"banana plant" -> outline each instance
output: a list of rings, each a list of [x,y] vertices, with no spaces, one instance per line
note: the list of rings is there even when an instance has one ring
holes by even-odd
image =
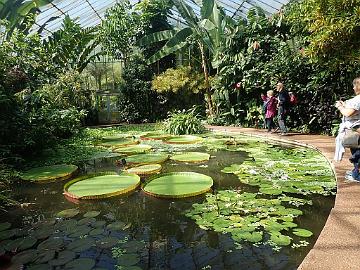
[[[213,103],[211,97],[212,96],[209,80],[209,70],[207,52],[210,52],[212,67],[217,68],[221,54],[223,44],[225,44],[226,32],[229,28],[235,27],[235,22],[229,17],[225,13],[217,4],[215,0],[203,0],[196,3],[201,5],[200,16],[197,16],[193,9],[183,0],[172,0],[175,6],[185,22],[185,27],[175,30],[168,30],[162,31],[148,35],[139,40],[138,43],[142,47],[157,42],[167,40],[166,44],[157,52],[147,60],[149,64],[153,63],[168,55],[173,53],[193,43],[199,47],[206,88],[205,96],[207,101],[207,108],[210,116],[214,114]]]
[[[101,52],[95,52],[95,49],[99,43],[99,39],[97,35],[97,29],[92,27],[87,28],[83,28],[78,24],[72,20],[69,16],[65,16],[62,28],[55,32],[44,41],[44,45],[48,53],[52,56],[53,62],[61,68],[67,69],[68,68],[82,72],[89,63],[96,59],[99,59]]]
[[[40,12],[40,8],[50,3],[54,0],[33,0],[29,1],[25,0],[0,0],[0,19],[8,21],[7,29],[6,38],[10,38],[13,32],[16,28],[24,32],[28,33],[31,27],[35,22],[36,15]],[[50,21],[56,17],[51,17],[45,24]]]

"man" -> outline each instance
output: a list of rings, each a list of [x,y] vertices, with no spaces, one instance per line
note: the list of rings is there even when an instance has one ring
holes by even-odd
[[[278,93],[278,121],[279,127],[281,131],[281,135],[286,135],[288,130],[287,131],[286,124],[286,119],[289,107],[289,105],[290,97],[288,93],[284,88],[284,86],[282,82],[278,82],[276,86]]]

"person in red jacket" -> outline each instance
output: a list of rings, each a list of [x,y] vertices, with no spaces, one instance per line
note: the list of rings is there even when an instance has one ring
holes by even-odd
[[[276,129],[275,128],[275,125],[273,120],[277,113],[277,100],[274,96],[274,91],[270,90],[271,91],[267,91],[267,96],[266,98],[263,94],[261,97],[266,104],[266,109],[265,120],[268,133],[269,131],[270,133],[272,128]]]

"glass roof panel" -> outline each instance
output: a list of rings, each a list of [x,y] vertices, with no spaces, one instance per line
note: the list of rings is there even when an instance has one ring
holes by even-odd
[[[46,36],[60,28],[65,15],[68,15],[79,23],[84,27],[94,26],[101,23],[101,21],[104,17],[106,10],[121,0],[55,0],[49,4],[41,8],[41,13],[39,14],[33,31],[37,31],[42,24],[46,23],[50,18],[57,17],[46,24],[45,30],[41,35]],[[217,3],[224,8],[224,10],[229,16],[237,18],[240,17],[245,18],[249,10],[255,6],[261,7],[268,16],[279,11],[283,5],[289,2],[289,0],[217,0]],[[177,25],[184,23],[176,10],[172,10],[169,21]],[[185,2],[193,8],[196,14],[200,14],[200,8],[194,4],[195,0],[185,0]],[[129,0],[133,4],[137,3],[142,0]]]

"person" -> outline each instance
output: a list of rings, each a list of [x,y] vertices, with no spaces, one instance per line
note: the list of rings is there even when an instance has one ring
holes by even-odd
[[[288,130],[287,131],[286,123],[286,119],[288,111],[289,103],[290,98],[288,92],[286,91],[282,82],[278,82],[276,86],[278,93],[278,121],[279,127],[281,131],[281,135],[286,135]]]
[[[360,133],[360,77],[358,77],[353,80],[353,89],[356,96],[346,101],[336,101],[335,107],[338,109],[342,116],[342,121],[339,127],[339,131],[336,140],[336,144],[334,158],[335,161],[341,161],[345,149],[342,144],[343,139],[347,130],[355,130]],[[360,148],[350,148],[352,156],[351,155],[350,161],[354,167],[352,171],[345,177],[349,180],[353,180],[360,181],[359,167],[360,159]]]
[[[263,128],[266,128],[267,127],[266,120],[266,112],[267,102],[267,98],[262,92],[261,94],[261,98],[263,101],[262,110],[264,118]]]
[[[273,119],[276,115],[277,105],[277,100],[274,96],[274,91],[270,90],[268,91],[267,92],[267,97],[266,97],[263,95],[261,95],[262,100],[263,100],[266,107],[265,108],[265,121],[267,129],[267,132],[271,132],[271,129],[276,127],[275,126]]]

